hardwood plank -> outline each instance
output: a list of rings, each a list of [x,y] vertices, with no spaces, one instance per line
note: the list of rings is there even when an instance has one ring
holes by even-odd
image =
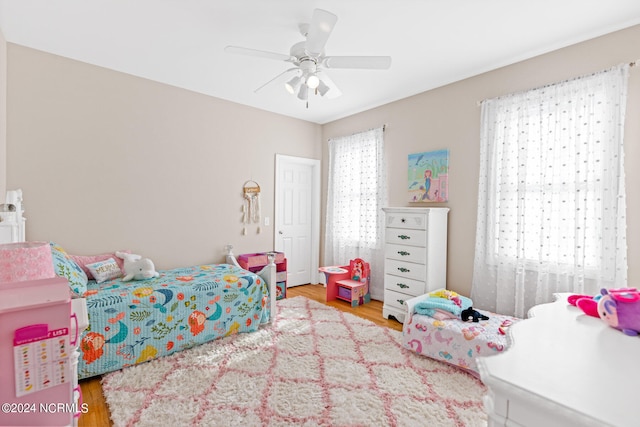
[[[356,307],[351,307],[349,303],[340,300],[332,301],[328,303],[326,301],[324,285],[319,284],[311,284],[293,287],[287,289],[287,297],[303,296],[338,309],[342,311],[351,313],[358,316],[369,320],[379,325],[402,331],[402,324],[394,320],[387,320],[382,317],[382,309],[383,303],[379,301],[373,300],[369,303]],[[110,413],[102,392],[101,382],[101,377],[95,377],[79,381],[82,389],[83,401],[88,404],[88,413],[81,416],[78,425],[80,427],[111,426],[113,425],[110,419]]]
[[[84,427],[109,426],[113,425],[110,419],[110,413],[102,392],[101,382],[101,376],[81,380],[79,381],[82,391],[83,402],[88,404],[88,412],[81,415],[78,421],[78,427]]]

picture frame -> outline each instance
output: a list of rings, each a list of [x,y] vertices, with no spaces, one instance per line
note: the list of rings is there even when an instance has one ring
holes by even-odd
[[[408,194],[410,203],[424,203],[447,202],[448,198],[449,149],[439,150],[409,154],[408,157]]]

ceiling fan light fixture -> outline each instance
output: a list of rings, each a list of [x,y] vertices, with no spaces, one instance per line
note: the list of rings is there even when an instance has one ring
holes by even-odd
[[[325,96],[325,95],[330,89],[330,87],[325,84],[321,79],[317,88],[316,90],[321,96]]]
[[[300,100],[306,101],[308,98],[308,86],[305,84],[301,84],[297,96]]]
[[[290,49],[288,54],[283,54],[236,46],[227,46],[224,50],[228,53],[239,54],[276,60],[290,63],[294,66],[282,72],[255,90],[256,93],[273,82],[284,85],[288,93],[306,102],[307,106],[310,95],[319,95],[328,99],[334,99],[343,94],[340,89],[325,71],[327,69],[360,69],[381,70],[388,69],[391,64],[391,56],[325,56],[325,47],[337,21],[337,16],[325,10],[319,9],[314,9],[310,23],[299,25],[300,32],[305,40],[295,43]],[[284,83],[286,78],[290,79]]]
[[[301,81],[301,77],[299,76],[295,76],[287,82],[285,83],[285,87],[287,91],[291,94],[295,94],[300,85]]]
[[[320,82],[320,79],[315,74],[311,74],[307,77],[306,81],[306,85],[311,89],[313,89],[317,88]]]

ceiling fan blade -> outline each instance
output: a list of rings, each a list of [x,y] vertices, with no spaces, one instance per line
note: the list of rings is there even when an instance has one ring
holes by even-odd
[[[289,55],[247,48],[234,46],[225,46],[225,52],[235,54],[258,57],[277,60],[293,62],[291,61],[296,58]]]
[[[386,69],[390,68],[391,62],[391,57],[387,56],[330,56],[324,58],[323,65],[327,68],[364,69]]]
[[[284,71],[254,90],[254,93],[256,93],[273,82],[281,78],[286,74],[290,73],[292,71],[297,71],[300,69],[296,67],[295,67]]]
[[[327,11],[320,9],[315,9],[312,18],[309,28],[305,47],[306,53],[311,56],[316,57],[322,54],[325,45],[330,35],[337,20],[337,16]]]
[[[338,97],[342,95],[342,93],[335,83],[334,83],[326,73],[320,71],[316,73],[320,80],[328,89],[323,97],[325,97],[329,99],[333,99]]]

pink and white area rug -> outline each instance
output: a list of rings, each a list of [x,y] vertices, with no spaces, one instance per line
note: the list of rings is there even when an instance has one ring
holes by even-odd
[[[278,301],[278,313],[274,323],[253,333],[235,335],[104,376],[102,382],[104,394],[115,426],[444,426],[484,426],[488,423],[481,401],[486,389],[479,380],[455,368],[402,349],[400,332],[378,326],[369,321],[299,296]]]

